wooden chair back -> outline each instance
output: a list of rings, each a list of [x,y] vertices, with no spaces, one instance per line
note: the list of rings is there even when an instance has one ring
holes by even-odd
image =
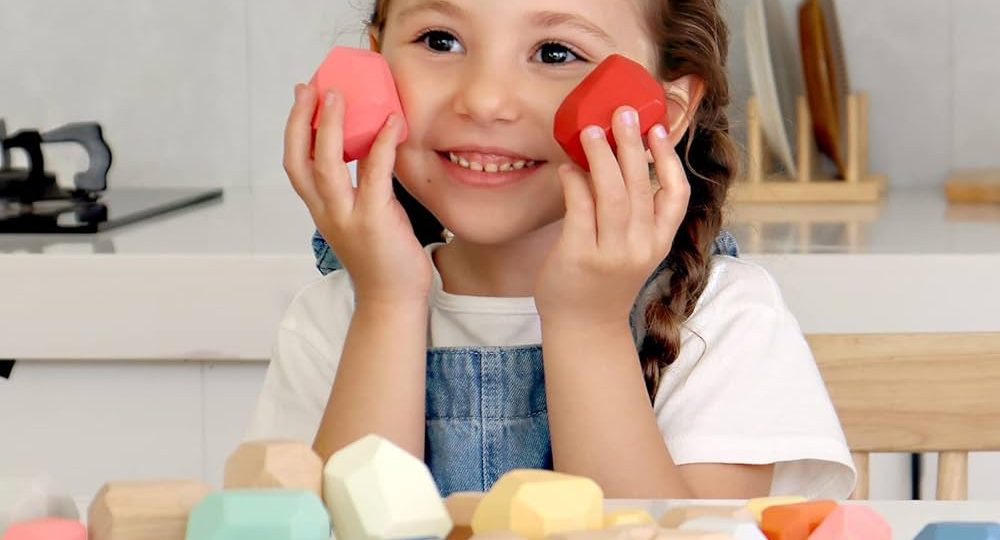
[[[807,337],[842,424],[859,473],[859,481],[852,499],[867,499],[869,494],[868,463],[870,452],[939,453],[937,500],[963,500],[967,498],[969,451],[1000,451],[1000,333],[960,333],[955,334],[891,334],[811,335]]]

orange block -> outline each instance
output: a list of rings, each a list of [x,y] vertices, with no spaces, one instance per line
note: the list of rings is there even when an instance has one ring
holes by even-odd
[[[59,518],[45,518],[32,521],[13,524],[3,533],[2,540],[87,540],[87,531],[85,526],[78,521]]]
[[[892,540],[891,528],[884,518],[870,508],[859,505],[842,505],[832,512],[812,534],[809,540]]]
[[[452,494],[445,499],[444,503],[453,523],[453,527],[446,540],[466,540],[473,536],[472,525],[472,521],[475,511],[479,504],[485,496],[485,493],[477,492],[458,492]]]
[[[838,506],[837,502],[826,500],[770,507],[764,510],[762,517],[761,528],[769,540],[808,540],[810,535]]]

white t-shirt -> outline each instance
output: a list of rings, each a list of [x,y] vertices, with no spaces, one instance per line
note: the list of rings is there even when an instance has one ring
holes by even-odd
[[[855,485],[855,470],[840,424],[809,348],[793,315],[789,311],[773,278],[759,265],[730,257],[715,256],[709,280],[693,314],[681,332],[682,344],[679,356],[662,379],[654,404],[657,423],[676,464],[705,463],[776,464],[771,494],[794,494],[812,498],[846,499]],[[340,269],[305,287],[292,302],[280,326],[275,350],[247,439],[286,438],[312,442],[324,411],[353,311],[353,289],[347,272]],[[435,270],[429,305],[429,347],[498,346],[541,344],[540,322],[532,298],[503,298],[460,296],[443,292],[440,274]],[[428,255],[438,246],[428,246]]]

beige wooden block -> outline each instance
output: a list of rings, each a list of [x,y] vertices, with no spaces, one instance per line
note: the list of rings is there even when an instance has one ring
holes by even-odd
[[[527,540],[521,536],[509,531],[495,531],[490,533],[477,534],[471,537],[471,540]]]
[[[728,505],[707,505],[703,506],[685,506],[674,508],[666,512],[659,520],[659,525],[664,528],[670,529],[674,529],[678,528],[686,522],[695,519],[705,517],[738,518],[742,516],[746,517],[750,517],[749,513],[744,507]]]
[[[448,535],[447,540],[466,540],[473,535],[471,524],[475,510],[485,496],[485,493],[479,492],[459,492],[449,495],[445,500],[445,506],[451,518],[453,526],[452,530]]]
[[[601,529],[603,524],[603,492],[596,482],[589,479],[550,471],[521,469],[508,472],[499,479],[477,508],[473,520],[473,529],[477,534],[494,531],[512,531],[530,540],[541,540],[556,533]]]
[[[184,540],[190,511],[213,489],[201,481],[168,481],[158,482],[134,481],[108,483],[103,486],[90,505],[88,513],[89,540]]]
[[[603,527],[609,528],[626,525],[652,525],[656,523],[653,517],[646,510],[640,509],[620,509],[605,514],[603,521]]]
[[[807,502],[806,498],[798,496],[775,496],[771,497],[756,498],[746,502],[746,507],[750,512],[754,520],[760,523],[762,519],[763,511],[770,507],[802,503]]]
[[[353,540],[374,540],[431,537],[444,539],[452,529],[452,522],[429,469],[422,461],[384,438],[376,435],[369,435],[341,449],[328,460],[324,469],[324,500],[329,511],[337,538]]]
[[[570,532],[561,533],[550,536],[547,540],[654,540],[661,530],[654,524],[633,524],[631,525],[624,525],[598,530]]]
[[[293,441],[254,441],[241,444],[226,462],[224,484],[225,489],[262,488],[281,488],[310,491],[322,497],[322,478],[323,464],[321,458],[305,443]]]

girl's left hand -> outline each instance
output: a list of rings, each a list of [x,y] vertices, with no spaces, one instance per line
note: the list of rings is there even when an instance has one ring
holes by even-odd
[[[592,171],[589,175],[573,164],[562,165],[558,171],[563,184],[566,210],[562,234],[544,263],[535,286],[535,302],[544,325],[553,321],[586,325],[627,325],[629,315],[641,288],[670,251],[675,236],[687,211],[690,187],[683,167],[661,124],[649,130],[648,141],[660,187],[655,189],[650,177],[648,161],[634,108],[624,107],[615,112],[612,129],[619,150],[616,157],[602,129],[596,126],[584,130],[580,137]]]

